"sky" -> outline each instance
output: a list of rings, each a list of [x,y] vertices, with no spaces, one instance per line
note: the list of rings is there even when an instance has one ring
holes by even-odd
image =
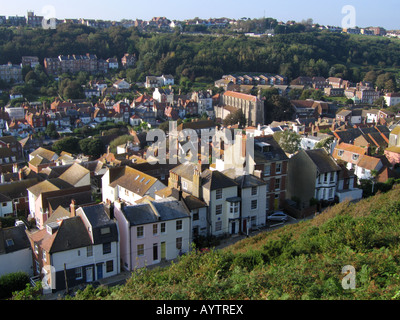
[[[293,0],[202,0],[198,1],[190,0],[121,0],[115,1],[95,0],[16,0],[12,1],[0,0],[0,15],[7,16],[14,15],[25,16],[28,10],[34,11],[36,15],[44,15],[55,12],[53,17],[60,19],[67,18],[80,18],[119,21],[123,19],[136,19],[149,20],[154,17],[165,17],[171,20],[183,20],[197,17],[205,19],[225,17],[234,19],[271,17],[281,21],[294,20],[298,22],[311,18],[313,22],[325,25],[342,26],[343,20],[354,22],[357,27],[381,26],[389,30],[394,29],[400,29],[400,21],[399,17],[400,11],[399,0],[384,0],[380,1],[370,0],[309,0],[305,1]],[[341,11],[346,6],[353,6],[352,11]]]

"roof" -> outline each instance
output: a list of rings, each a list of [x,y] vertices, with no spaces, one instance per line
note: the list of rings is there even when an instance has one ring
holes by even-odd
[[[90,171],[82,166],[76,163],[75,162],[72,166],[67,169],[64,173],[59,176],[59,180],[60,179],[72,185],[75,185],[81,180],[88,174],[90,174]]]
[[[182,178],[192,181],[195,170],[197,170],[202,171],[207,169],[209,165],[201,165],[201,170],[198,169],[200,169],[198,164],[195,164],[190,162],[186,162],[181,164],[170,170],[170,172],[171,172],[177,175]]]
[[[266,185],[266,182],[253,175],[243,173],[243,170],[238,171],[234,168],[232,168],[221,172],[239,184],[241,188],[246,188],[257,187],[262,185]]]
[[[238,186],[238,183],[233,180],[222,173],[218,171],[212,171],[208,169],[207,169],[201,173],[202,185],[205,188],[211,190],[209,191],[220,189]]]
[[[77,210],[77,214],[83,212],[92,227],[93,240],[94,244],[99,244],[109,242],[114,242],[118,241],[118,231],[116,223],[108,216],[103,204],[98,204],[82,207]],[[104,231],[105,227],[109,230]]]
[[[381,159],[373,157],[367,155],[363,155],[357,165],[358,166],[365,169],[372,170],[376,170],[376,169],[378,165],[381,161]]]
[[[399,135],[400,133],[400,126],[399,125],[395,127],[390,133],[390,134]]]
[[[335,162],[332,156],[325,151],[325,149],[315,149],[313,150],[303,150],[316,166],[319,173],[325,173],[335,171],[340,171],[341,169],[339,165]]]
[[[29,155],[33,157],[38,155],[45,159],[49,161],[51,161],[54,156],[57,155],[55,152],[51,151],[41,147],[38,148]]]
[[[207,205],[205,202],[198,198],[190,194],[183,192],[182,194],[182,198],[185,204],[188,208],[190,210],[192,210],[207,207]]]
[[[48,233],[46,228],[39,231],[31,235],[31,239],[47,252],[52,253],[60,252],[86,247],[92,245],[92,242],[87,230],[80,216],[62,220],[59,224],[59,228],[56,232],[52,234]]]
[[[256,102],[258,98],[256,96],[240,93],[232,91],[226,91],[223,95],[245,100],[250,101]]]
[[[122,211],[126,219],[127,219],[131,226],[154,223],[161,221],[165,221],[179,219],[189,218],[191,216],[189,214],[182,204],[177,199],[170,197],[158,200],[151,201],[147,200],[143,203],[133,206],[125,206]]]
[[[366,154],[366,149],[350,144],[344,143],[342,142],[337,145],[334,150],[332,155],[335,159],[339,159],[348,162],[354,162],[352,159],[352,155],[355,154],[362,155]],[[346,151],[340,157],[339,152],[340,151],[341,151]]]
[[[16,227],[6,228],[4,229],[0,228],[0,255],[9,253],[14,252],[25,249],[30,248],[30,243],[25,230],[24,226],[20,226]]]
[[[65,195],[56,197],[48,198],[47,199],[48,202],[50,206],[54,209],[60,207],[60,206],[64,208],[69,208],[70,205],[72,200],[75,200],[75,202],[77,206],[90,204],[94,203],[92,193],[91,191],[85,191],[87,192],[82,192],[78,193]]]
[[[123,167],[109,168],[110,174],[110,186],[115,188],[117,185],[137,194],[143,197],[151,187],[151,186],[159,180],[155,178],[140,171],[127,166]]]

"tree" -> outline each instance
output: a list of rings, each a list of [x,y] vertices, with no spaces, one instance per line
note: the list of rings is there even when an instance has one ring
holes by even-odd
[[[45,134],[52,139],[56,139],[59,138],[59,135],[56,129],[56,125],[53,123],[51,123],[46,127]]]
[[[274,133],[274,138],[278,143],[282,149],[284,151],[287,153],[292,154],[296,152],[300,149],[301,137],[300,135],[295,132],[287,130],[283,131],[281,131]]]
[[[80,140],[79,143],[80,151],[84,154],[90,156],[94,158],[98,158],[103,154],[105,150],[105,146],[103,142],[99,139],[95,138],[85,138],[87,139]]]
[[[79,154],[80,152],[79,142],[80,140],[78,138],[74,137],[66,137],[54,143],[52,147],[53,151],[60,155],[62,151],[74,154]]]
[[[239,124],[239,126],[244,127],[246,124],[246,118],[242,110],[240,109],[239,109],[233,113],[230,113],[223,121],[224,126],[234,125]]]

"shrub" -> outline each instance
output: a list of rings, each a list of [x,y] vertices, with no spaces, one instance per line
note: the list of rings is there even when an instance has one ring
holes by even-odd
[[[12,297],[12,293],[16,291],[24,290],[29,282],[29,275],[23,272],[17,272],[15,273],[11,273],[0,277],[0,299],[5,299],[10,298]]]

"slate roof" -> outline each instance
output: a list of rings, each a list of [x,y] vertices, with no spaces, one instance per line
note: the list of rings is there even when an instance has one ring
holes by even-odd
[[[88,174],[90,174],[90,171],[82,166],[76,163],[75,163],[62,174],[58,178],[72,185],[76,184]]]
[[[358,166],[365,169],[370,170],[376,170],[376,168],[381,161],[381,159],[373,157],[367,155],[363,155],[357,165]]]
[[[6,228],[4,229],[0,228],[0,255],[14,252],[25,249],[30,248],[30,244],[29,240],[25,231],[25,226],[19,226],[17,227]],[[11,240],[13,241],[6,241]]]
[[[325,151],[325,149],[316,149],[312,150],[304,150],[304,151],[316,166],[319,173],[324,173],[336,171],[340,171],[341,169],[339,165],[335,162],[332,156]]]
[[[147,200],[146,203],[142,203],[138,205],[132,206],[125,206],[122,211],[125,217],[131,226],[155,223],[157,222],[164,221],[187,218],[191,217],[180,201],[174,198],[170,197],[168,198],[151,201]]]
[[[253,175],[247,174],[242,174],[244,173],[236,170],[237,169],[231,168],[233,169],[228,169],[222,172],[224,174],[238,183],[238,185],[242,188],[246,188],[257,187],[261,185],[266,185],[266,182]]]
[[[218,171],[212,171],[208,169],[201,173],[201,183],[203,187],[210,190],[210,191],[220,189],[231,187],[238,186],[238,183],[233,180],[222,173]]]
[[[78,209],[77,213],[82,211],[88,220],[92,227],[93,241],[95,245],[104,243],[109,242],[114,242],[118,241],[118,231],[116,223],[110,219],[106,212],[105,208],[103,204],[97,204],[95,205],[85,206]],[[101,231],[105,228],[109,228],[109,232],[105,233]]]
[[[39,231],[35,233],[30,236],[33,241],[46,251],[52,254],[53,253],[66,251],[74,249],[86,247],[92,245],[92,242],[87,230],[80,216],[62,220],[60,224],[59,228],[55,233],[51,234],[48,233],[46,228]]]

